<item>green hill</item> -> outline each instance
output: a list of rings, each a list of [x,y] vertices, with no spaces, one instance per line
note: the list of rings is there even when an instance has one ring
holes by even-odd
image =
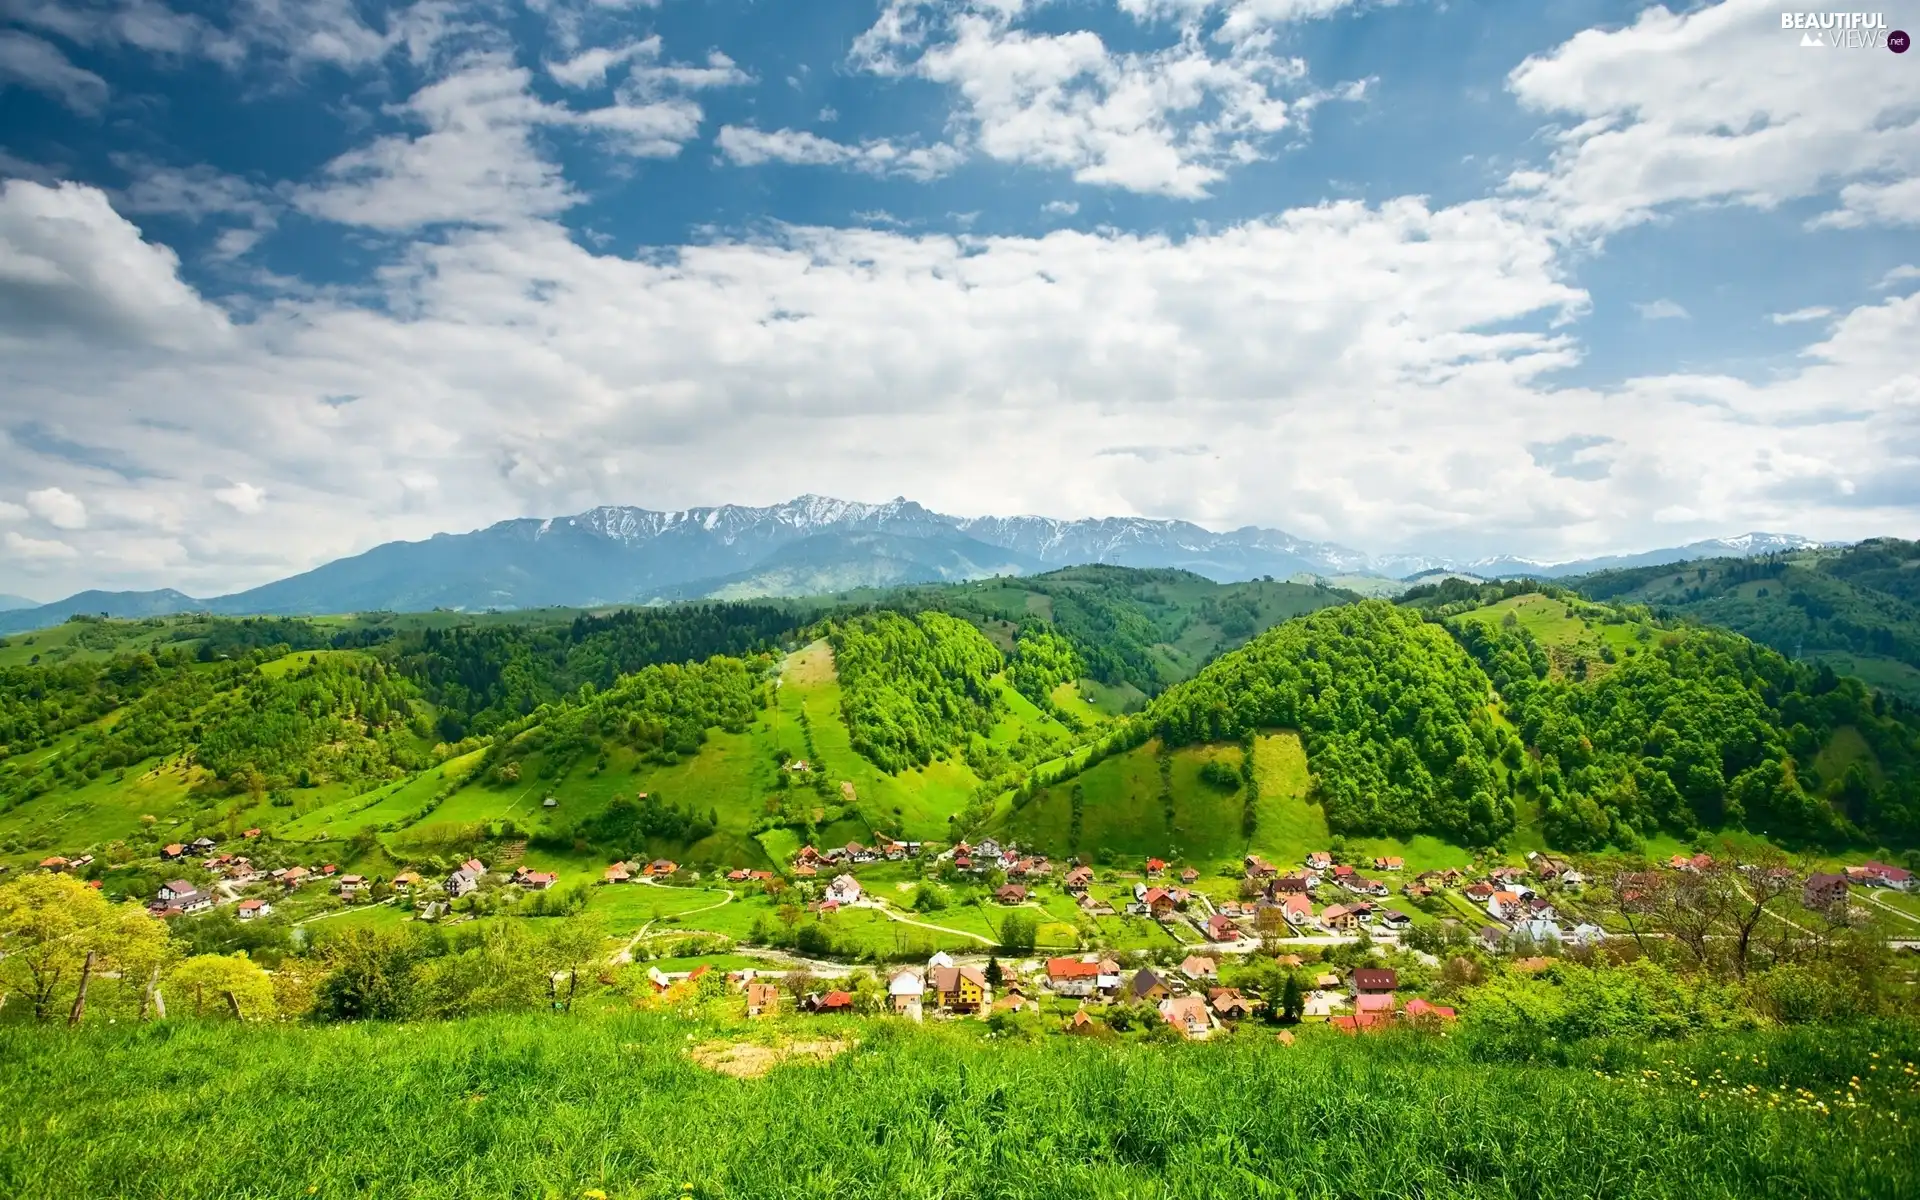
[[[1018,628],[1038,621],[1050,627],[1071,644],[1084,663],[1096,708],[1108,713],[1136,710],[1147,698],[1190,676],[1219,654],[1288,619],[1354,599],[1353,594],[1311,584],[1262,580],[1222,585],[1187,571],[1091,565],[1067,568],[1041,575],[997,578],[938,588],[911,588],[878,593],[847,593],[838,600],[880,603],[910,611],[937,609],[971,621],[1011,652]]]
[[[1733,630],[1792,657],[1827,663],[1837,673],[1857,676],[1872,686],[1920,702],[1920,542],[1876,538],[1845,549],[1812,551],[1750,559],[1719,559],[1677,566],[1604,572],[1562,582],[1595,600],[1644,605],[1663,617],[1684,618]]]
[[[1474,847],[1636,848],[1741,828],[1818,846],[1920,847],[1920,718],[1897,698],[1728,634],[1549,586],[1449,581],[1388,601],[1346,602],[1325,589],[1258,584],[1236,593],[1177,573],[1078,569],[1045,577],[959,585],[935,608],[903,612],[904,594],[883,605],[698,605],[513,620],[391,617],[82,623],[117,652],[76,651],[59,662],[0,667],[0,862],[90,852],[138,858],[164,842],[261,826],[281,857],[324,855],[388,874],[404,863],[436,867],[481,847],[577,873],[632,854],[718,867],[781,865],[799,845],[891,836],[938,841],[991,830],[1053,854],[1126,861],[1150,854],[1217,867],[1252,851],[1285,862],[1332,842],[1455,865]],[[1228,649],[1219,639],[1290,606],[1305,610]],[[1185,679],[1177,676],[1182,638],[1214,657]],[[1108,715],[1120,687],[1147,706],[1129,718]],[[1153,665],[1153,700],[1130,680],[1135,660]],[[1115,685],[1099,682],[1100,663],[1119,664]]]

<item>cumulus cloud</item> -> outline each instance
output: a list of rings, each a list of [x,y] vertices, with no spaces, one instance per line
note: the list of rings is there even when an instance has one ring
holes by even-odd
[[[78,551],[64,542],[54,539],[44,539],[29,537],[14,531],[8,531],[4,537],[4,545],[9,555],[22,560],[47,560],[70,559],[78,557]]]
[[[226,316],[179,280],[177,256],[168,248],[145,241],[138,230],[114,211],[101,191],[68,183],[53,187],[17,178],[0,183],[0,342],[58,334],[103,343],[145,343],[178,348],[221,338],[229,330]]]
[[[15,30],[0,31],[0,88],[9,85],[21,86],[51,95],[75,111],[87,115],[97,114],[108,97],[108,84],[99,75],[73,65],[58,47],[34,35]]]
[[[580,199],[557,164],[534,149],[536,131],[576,129],[593,136],[614,152],[645,158],[672,157],[700,131],[702,106],[682,91],[721,86],[747,78],[720,54],[707,67],[656,66],[635,70],[608,106],[581,110],[544,102],[531,91],[531,72],[498,55],[475,57],[450,75],[420,90],[394,112],[425,133],[388,135],[337,157],[324,168],[325,181],[297,189],[293,202],[309,214],[340,223],[396,232],[449,224],[499,227],[564,211]]]
[[[1166,234],[1109,228],[959,237],[875,213],[854,229],[761,223],[627,256],[561,224],[580,194],[560,166],[568,139],[619,153],[673,153],[699,135],[704,89],[729,84],[731,62],[677,67],[657,49],[592,66],[581,46],[618,46],[585,0],[538,8],[581,35],[558,61],[584,83],[566,93],[503,56],[460,58],[312,181],[253,193],[211,174],[149,172],[113,204],[91,187],[9,184],[0,197],[0,339],[7,340],[7,425],[0,473],[25,495],[84,493],[83,525],[8,557],[48,595],[59,584],[171,585],[204,595],[273,578],[386,540],[607,503],[769,502],[809,490],[910,496],[951,512],[1180,515],[1222,528],[1256,522],[1382,551],[1418,544],[1563,557],[1759,526],[1837,537],[1910,524],[1920,491],[1920,381],[1911,365],[1920,299],[1891,292],[1768,335],[1806,339],[1795,366],[1758,382],[1715,373],[1654,373],[1598,387],[1565,384],[1591,303],[1573,273],[1591,236],[1687,202],[1769,204],[1825,187],[1840,212],[1844,186],[1892,182],[1862,167],[1795,173],[1745,143],[1772,125],[1734,121],[1726,94],[1691,100],[1670,80],[1710,13],[1654,15],[1529,60],[1512,85],[1525,102],[1579,123],[1550,135],[1550,159],[1491,199],[1328,202]],[[1196,195],[1250,156],[1275,153],[1317,93],[1278,48],[1280,23],[1332,14],[1335,3],[1137,3],[1141,50],[1028,22],[1024,3],[888,6],[857,62],[944,85],[956,104],[941,147],[1164,196]],[[383,268],[352,291],[296,290],[238,326],[180,280],[173,257],[126,218],[162,212],[254,228],[244,206],[284,196],[310,216],[409,238],[383,239]],[[723,159],[904,174],[905,142],[830,138],[733,120],[715,140]],[[1826,109],[1792,88],[1779,122],[1837,128]],[[1644,107],[1628,100],[1635,57],[1652,63]],[[1666,169],[1638,169],[1657,141],[1679,148]],[[1718,149],[1732,164],[1722,175],[1685,157]],[[1674,301],[1654,299],[1648,319],[1684,315]]]
[[[213,494],[216,500],[237,512],[244,514],[254,514],[260,512],[264,506],[266,490],[241,480],[225,488],[216,489]]]
[[[21,506],[8,501],[0,501],[0,522],[14,522],[24,520],[29,516],[27,510]]]
[[[1365,92],[1364,80],[1318,91],[1309,83],[1305,61],[1280,54],[1265,21],[1230,25],[1209,39],[1199,20],[1211,5],[1123,5],[1144,21],[1176,8],[1184,10],[1174,44],[1150,51],[1115,51],[1092,29],[1043,33],[1017,24],[1027,6],[1005,0],[967,0],[949,7],[912,0],[889,0],[876,22],[854,43],[852,63],[880,75],[916,76],[951,88],[959,106],[955,116],[972,146],[993,159],[1070,172],[1081,183],[1189,199],[1204,197],[1232,168],[1268,156],[1282,131],[1297,130],[1314,107],[1331,99],[1357,100]]]
[[[1602,233],[1644,220],[1665,205],[1692,203],[1735,203],[1765,208],[1848,184],[1829,223],[1911,222],[1920,211],[1920,197],[1910,181],[1920,172],[1920,74],[1899,56],[1851,51],[1810,52],[1799,47],[1799,34],[1781,29],[1775,0],[1725,0],[1682,13],[1650,6],[1625,28],[1585,30],[1548,53],[1530,57],[1510,74],[1509,86],[1522,105],[1572,122],[1553,133],[1553,162],[1514,173],[1509,187],[1549,202],[1559,219],[1581,232]]]
[[[715,146],[728,161],[740,166],[754,166],[772,162],[795,165],[840,165],[875,174],[898,175],[925,181],[951,172],[964,160],[964,154],[954,146],[902,147],[887,139],[872,139],[856,145],[838,142],[809,132],[784,129],[768,132],[745,126],[726,125],[718,133]]]
[[[58,487],[49,487],[28,493],[26,498],[29,511],[48,523],[60,529],[71,530],[85,529],[87,522],[87,512],[84,504],[77,496]]]

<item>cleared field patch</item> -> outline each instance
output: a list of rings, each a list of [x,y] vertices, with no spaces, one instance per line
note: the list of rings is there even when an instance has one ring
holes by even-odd
[[[727,907],[738,901],[729,901],[726,889],[690,888],[632,883],[594,887],[589,898],[588,911],[601,921],[609,935],[632,934],[650,923],[680,917],[684,926],[699,909]]]
[[[1167,805],[1156,740],[1110,757],[1067,780],[1039,792],[1003,818],[1006,835],[1060,857],[1079,852],[1099,859],[1159,857],[1199,863],[1240,856],[1246,845],[1243,829],[1244,789],[1225,791],[1201,781],[1200,772],[1207,763],[1219,760],[1238,774],[1241,752],[1237,745],[1186,746],[1172,751],[1170,779],[1171,806]],[[1073,834],[1073,791],[1081,790],[1079,836]]]
[[[283,678],[311,664],[358,662],[371,662],[373,657],[364,651],[347,649],[317,649],[290,653],[278,659],[263,663],[257,668],[262,676],[274,679]]]

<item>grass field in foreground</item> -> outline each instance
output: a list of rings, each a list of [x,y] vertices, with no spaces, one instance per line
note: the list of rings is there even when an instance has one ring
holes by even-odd
[[[632,1014],[607,1017],[521,1016],[442,1025],[243,1028],[211,1021],[82,1030],[0,1028],[0,1086],[10,1117],[0,1128],[0,1194],[27,1197],[463,1197],[845,1197],[1388,1197],[1895,1197],[1920,1193],[1920,1109],[1909,1086],[1870,1081],[1857,1107],[1839,1102],[1850,1076],[1914,1059],[1912,1029],[1759,1035],[1686,1044],[1582,1046],[1573,1066],[1527,1066],[1473,1061],[1463,1040],[1388,1035],[1354,1042],[1317,1029],[1282,1048],[1258,1025],[1216,1044],[1160,1046],[1055,1037],[1036,1043],[980,1041],[981,1023],[933,1029],[844,1018],[795,1019],[753,1027]],[[695,1066],[688,1052],[710,1041],[836,1039],[840,1053],[739,1080]],[[1804,1087],[1830,1107],[1768,1100]]]

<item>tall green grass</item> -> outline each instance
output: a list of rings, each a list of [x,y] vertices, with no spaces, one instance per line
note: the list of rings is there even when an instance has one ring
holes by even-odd
[[[1291,1048],[1249,1036],[1209,1045],[1114,1044],[1056,1037],[1033,1043],[980,1041],[979,1026],[931,1028],[819,1018],[803,1028],[856,1035],[857,1047],[824,1065],[785,1065],[759,1081],[719,1077],[689,1063],[689,1043],[728,1031],[655,1014],[601,1018],[516,1017],[422,1026],[252,1027],[190,1022],[83,1030],[0,1028],[0,1193],[12,1197],[578,1197],[594,1189],[613,1197],[1169,1197],[1891,1197],[1920,1195],[1920,1107],[1904,1069],[1920,1049],[1910,1030],[1758,1035],[1666,1047],[1621,1043],[1568,1049],[1567,1065],[1525,1067],[1476,1061],[1461,1039],[1307,1036]],[[1865,1103],[1826,1111],[1754,1100],[1750,1082],[1826,1095],[1856,1075],[1868,1077]]]

